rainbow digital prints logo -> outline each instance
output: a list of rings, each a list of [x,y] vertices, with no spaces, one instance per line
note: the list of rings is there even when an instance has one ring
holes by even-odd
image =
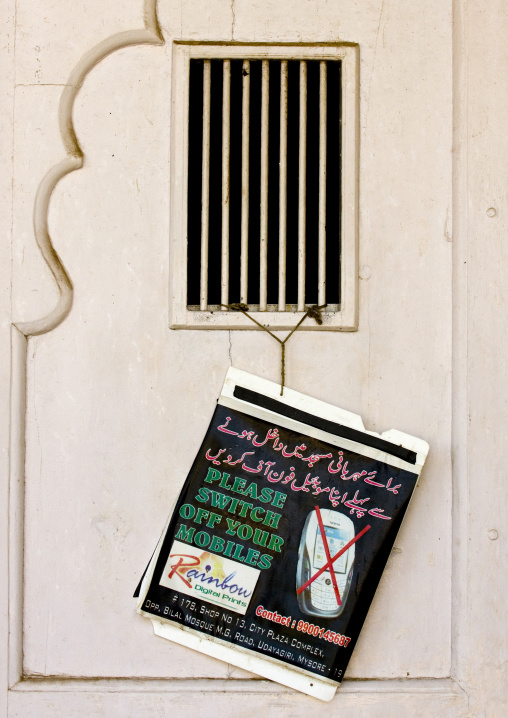
[[[246,612],[260,573],[258,569],[252,568],[226,558],[178,541],[174,541],[165,567],[160,580],[160,585],[199,599],[228,609],[244,615]]]

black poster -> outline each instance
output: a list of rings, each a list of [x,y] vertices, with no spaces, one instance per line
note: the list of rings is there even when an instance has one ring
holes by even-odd
[[[145,585],[138,610],[267,659],[336,683],[341,682],[421,470],[421,455],[409,448],[320,416],[274,396],[249,388],[249,375],[234,371],[226,407],[220,399],[160,544],[160,551],[152,560],[151,580]]]

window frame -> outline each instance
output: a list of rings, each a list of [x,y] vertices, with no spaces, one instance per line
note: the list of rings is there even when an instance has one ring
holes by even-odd
[[[301,330],[317,330],[354,331],[358,330],[358,177],[359,155],[359,46],[351,43],[323,44],[303,44],[229,43],[174,41],[172,53],[172,78],[170,179],[170,329],[222,329],[257,330],[256,326],[240,312],[187,309],[187,205],[189,94],[189,68],[191,59],[308,60],[341,60],[342,107],[341,118],[341,278],[341,303],[338,311],[323,312],[323,323],[320,327],[314,322],[303,323]],[[291,330],[304,313],[296,311],[253,311],[252,315],[263,325],[278,330]]]

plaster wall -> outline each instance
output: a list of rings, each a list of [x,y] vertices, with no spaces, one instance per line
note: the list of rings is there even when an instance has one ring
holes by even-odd
[[[287,385],[362,415],[368,430],[400,429],[429,441],[431,453],[374,601],[343,686],[330,708],[348,715],[401,715],[498,716],[503,700],[499,562],[507,557],[500,515],[506,511],[501,428],[507,417],[498,385],[505,369],[502,358],[504,189],[505,136],[496,118],[508,100],[499,87],[507,60],[501,37],[508,18],[502,0],[494,0],[488,16],[475,0],[418,4],[391,0],[264,2],[159,0],[157,25],[154,3],[87,0],[76,7],[58,0],[18,1],[6,27],[7,69],[6,157],[12,159],[12,184],[5,183],[6,227],[10,227],[2,290],[9,308],[2,326],[7,347],[12,323],[11,437],[10,450],[10,624],[10,715],[54,715],[67,708],[74,715],[164,715],[171,704],[183,715],[230,712],[240,699],[246,716],[266,709],[272,716],[290,708],[295,716],[331,709],[237,669],[154,637],[149,623],[134,614],[131,596],[205,430],[228,365],[278,380],[278,349],[264,332],[173,331],[168,328],[171,44],[174,39],[261,42],[356,42],[360,48],[360,301],[358,333],[296,333],[287,348]],[[34,239],[33,208],[45,173],[66,156],[69,170],[50,194],[47,228],[65,270],[56,283]],[[72,120],[84,161],[66,140],[71,136],[59,102],[62,91],[76,94]],[[96,62],[88,51],[118,32],[118,49]],[[73,306],[63,322],[44,320],[70,298]],[[491,617],[484,634],[478,629],[486,609]],[[44,235],[36,212],[36,236]],[[485,86],[485,61],[492,70]],[[2,365],[8,383],[7,354]]]

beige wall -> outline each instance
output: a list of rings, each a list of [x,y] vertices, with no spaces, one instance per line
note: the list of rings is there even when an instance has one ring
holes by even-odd
[[[1,561],[10,589],[0,594],[9,608],[10,650],[3,655],[3,704],[12,716],[222,714],[306,715],[309,710],[352,716],[501,716],[506,695],[502,670],[506,496],[503,472],[506,402],[504,398],[504,261],[506,134],[506,8],[501,0],[492,0],[487,13],[480,0],[410,2],[387,0],[265,2],[160,0],[157,19],[153,2],[65,3],[61,0],[10,3],[6,2],[3,144],[5,158],[2,259],[2,378],[9,415],[2,415],[5,517]],[[277,349],[263,332],[175,331],[168,329],[171,42],[176,39],[232,41],[355,42],[360,46],[360,308],[358,333],[298,333],[288,346],[287,384],[362,415],[368,430],[397,428],[428,440],[431,453],[348,670],[347,678],[330,707],[153,636],[149,623],[135,615],[131,595],[204,433],[228,364],[277,380]],[[42,256],[50,248],[46,225],[63,265],[52,259],[56,282]],[[85,161],[73,143],[72,121]]]

